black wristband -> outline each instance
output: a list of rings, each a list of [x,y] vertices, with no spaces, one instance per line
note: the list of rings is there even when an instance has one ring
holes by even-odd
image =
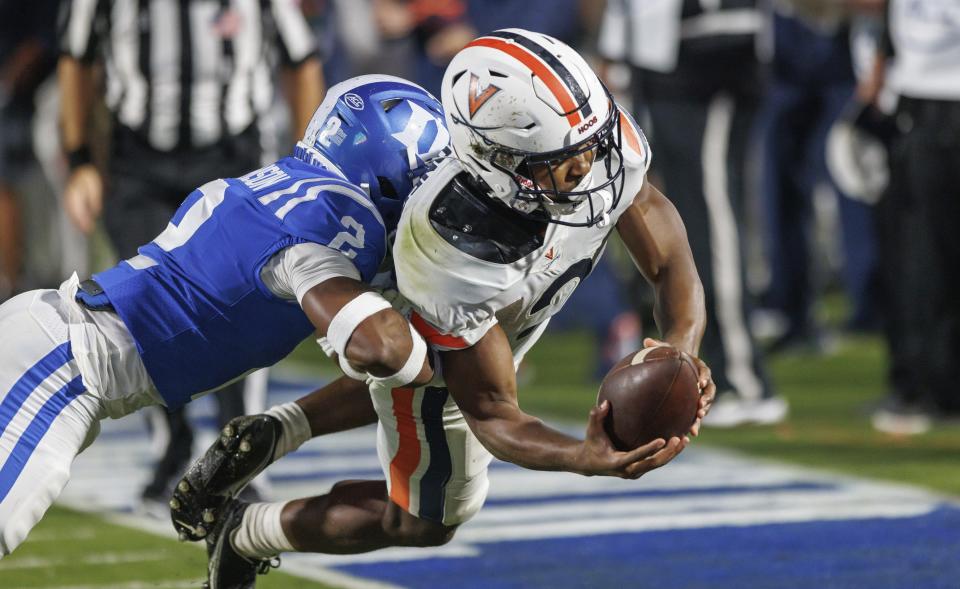
[[[84,145],[68,152],[67,155],[68,163],[70,170],[74,170],[80,166],[92,163],[92,155],[89,146]]]

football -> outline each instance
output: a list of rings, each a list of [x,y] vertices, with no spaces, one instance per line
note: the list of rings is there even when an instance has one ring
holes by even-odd
[[[630,450],[660,438],[667,440],[674,436],[683,437],[695,421],[699,403],[698,371],[691,357],[672,347],[658,346],[644,349],[621,360],[606,376],[600,386],[597,403],[610,401],[610,410],[605,419],[605,429],[615,447],[621,450]]]

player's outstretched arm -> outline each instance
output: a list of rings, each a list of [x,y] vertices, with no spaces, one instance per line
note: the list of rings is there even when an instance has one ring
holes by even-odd
[[[703,289],[692,255],[683,223],[675,208],[666,197],[646,180],[641,190],[617,223],[617,230],[637,266],[655,290],[655,317],[665,342],[691,355],[699,369],[699,383],[703,394],[697,421],[691,431],[693,435],[699,434],[699,421],[709,410],[716,392],[709,367],[697,356],[706,322],[706,314]],[[656,345],[661,342],[645,341],[645,346]]]
[[[472,430],[482,444],[497,458],[536,470],[563,470],[586,475],[600,475],[635,478],[670,461],[683,449],[686,441],[676,438],[666,441],[660,439],[629,452],[616,451],[601,425],[608,407],[595,408],[591,413],[585,440],[579,440],[549,427],[539,419],[523,412],[517,402],[517,389],[512,355],[505,335],[499,326],[494,326],[472,348],[442,353],[444,377],[448,387]]]
[[[638,268],[654,288],[656,297],[654,312],[656,320],[665,341],[695,357],[706,325],[706,314],[703,289],[692,255],[683,223],[676,209],[664,195],[646,180],[631,205],[618,220],[617,230]]]
[[[321,337],[327,337],[336,348],[338,337],[346,343],[342,347],[347,362],[359,373],[365,373],[378,378],[398,378],[396,386],[425,384],[433,378],[433,373],[425,347],[416,348],[414,338],[419,338],[406,319],[389,305],[381,296],[359,281],[345,277],[336,277],[324,281],[313,287],[302,297],[301,306]]]

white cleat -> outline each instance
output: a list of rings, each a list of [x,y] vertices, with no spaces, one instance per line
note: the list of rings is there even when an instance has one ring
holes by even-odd
[[[703,421],[704,427],[729,428],[745,425],[774,425],[785,420],[789,410],[789,406],[786,400],[781,397],[775,397],[765,398],[753,401],[744,399],[735,393],[728,392],[718,396],[710,411]]]

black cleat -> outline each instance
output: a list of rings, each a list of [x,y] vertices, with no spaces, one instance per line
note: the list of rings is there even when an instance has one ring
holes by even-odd
[[[243,490],[245,486],[271,463],[281,431],[281,424],[275,417],[261,414],[234,418],[222,429],[219,437],[204,454],[187,471],[177,485],[169,502],[171,518],[181,541],[197,541],[205,538],[218,522],[219,516],[227,502]]]
[[[223,507],[220,521],[208,537],[208,577],[204,588],[209,589],[251,589],[255,586],[257,574],[266,574],[270,569],[279,567],[279,556],[272,559],[255,559],[242,556],[234,548],[231,536],[241,523],[243,515],[249,504],[230,499]]]

